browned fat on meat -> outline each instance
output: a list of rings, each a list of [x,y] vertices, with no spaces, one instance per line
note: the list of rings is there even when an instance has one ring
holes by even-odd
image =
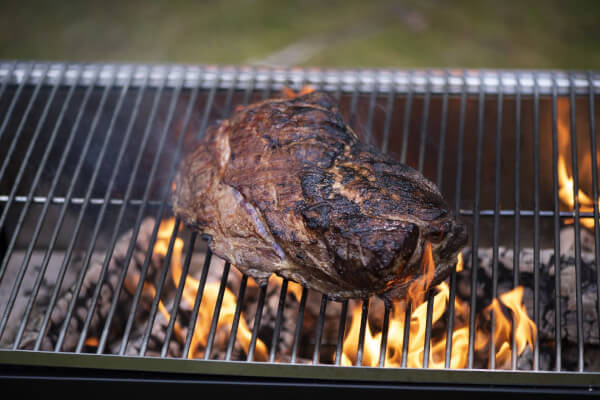
[[[274,273],[326,294],[332,299],[361,298],[376,294],[392,299],[405,297],[409,284],[424,275],[422,259],[427,243],[431,244],[435,268],[432,286],[444,280],[457,262],[457,255],[467,240],[466,227],[455,219],[436,186],[415,170],[396,161],[372,146],[361,143],[355,133],[343,120],[333,100],[324,93],[315,92],[291,99],[273,99],[250,105],[235,112],[231,118],[210,129],[197,149],[184,160],[177,175],[172,200],[174,213],[194,229],[211,236],[211,250],[262,284]]]

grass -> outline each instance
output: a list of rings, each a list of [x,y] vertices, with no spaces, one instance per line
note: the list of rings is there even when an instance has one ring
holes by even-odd
[[[259,63],[288,46],[301,43],[306,45],[297,57],[282,56],[268,59],[275,63],[335,67],[462,67],[485,68],[600,68],[600,32],[598,28],[600,5],[599,1],[560,1],[556,0],[516,2],[491,1],[453,2],[440,0],[391,2],[387,1],[276,1],[272,0],[208,1],[16,1],[0,2],[0,58],[82,61],[124,61],[229,64]]]

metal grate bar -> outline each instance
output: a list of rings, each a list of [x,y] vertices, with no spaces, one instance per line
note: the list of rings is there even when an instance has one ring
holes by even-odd
[[[475,193],[473,208],[475,212],[473,220],[472,254],[471,275],[471,290],[469,320],[469,341],[467,362],[469,368],[473,368],[474,354],[475,334],[477,290],[478,255],[479,241],[479,214],[481,187],[481,170],[483,147],[483,143],[485,94],[482,84],[478,98],[477,131],[477,139],[475,175],[474,181]]]
[[[144,356],[146,353],[148,342],[150,338],[151,331],[154,324],[164,286],[171,262],[174,245],[176,241],[179,228],[181,224],[181,219],[177,216],[173,229],[161,271],[161,273],[154,297],[145,331],[143,336],[142,343],[139,353],[140,356]],[[223,273],[225,277],[227,274]]]
[[[231,358],[237,334],[244,298],[248,280],[248,276],[244,274],[241,281],[237,301],[235,312],[227,347],[226,352],[225,360],[230,360]]]
[[[423,368],[429,368],[430,348],[432,326],[432,317],[434,301],[435,294],[433,289],[428,292],[427,300],[426,321],[424,344],[423,359]]]
[[[226,287],[230,269],[230,262],[225,262],[225,263],[221,277],[220,285],[215,304],[209,332],[203,358],[206,360],[210,359],[210,355],[212,350],[213,345],[221,309]]]
[[[197,293],[195,301],[189,323],[188,327],[188,331],[184,347],[182,353],[182,358],[188,358],[190,355],[190,350],[194,332],[197,321],[199,310],[201,304],[212,257],[212,252],[208,248],[205,259],[199,283],[197,289]]]
[[[267,284],[261,286],[258,299],[256,311],[254,319],[254,323],[252,331],[251,339],[248,352],[247,361],[253,361],[258,335],[258,330],[259,330],[263,312],[266,294]]]
[[[555,214],[554,221],[554,249],[555,271],[560,271],[561,267],[560,246],[560,220],[558,217],[558,212],[560,208],[559,195],[558,167],[558,154],[557,111],[557,88],[554,84],[552,95],[552,153],[553,175],[553,197]],[[555,370],[560,372],[562,363],[561,358],[562,353],[561,326],[562,321],[561,314],[561,274],[555,272],[555,300],[554,304],[555,310]]]
[[[313,364],[319,364],[320,348],[324,324],[326,313],[327,304],[328,300],[327,299],[327,295],[323,294],[321,298],[321,303],[320,308],[315,334],[315,342],[313,354]]]
[[[413,96],[413,86],[409,84],[408,91],[405,102],[403,121],[402,147],[401,151],[400,160],[401,163],[406,164],[407,152],[409,131],[410,127],[410,122],[412,102]],[[411,78],[413,73],[411,70]]]
[[[251,70],[248,86],[244,93],[243,104],[246,105],[249,103],[251,94],[252,94],[254,89],[255,83],[255,70],[253,67]]]
[[[359,338],[357,348],[357,357],[356,366],[362,366],[364,347],[365,336],[368,320],[369,300],[368,298],[363,300],[361,313],[361,317],[359,333]]]
[[[584,361],[583,356],[584,352],[583,331],[583,316],[582,293],[581,270],[581,253],[580,232],[579,197],[578,199],[579,185],[578,158],[577,144],[576,123],[575,89],[573,85],[570,90],[570,133],[572,157],[573,189],[573,207],[575,214],[574,218],[575,254],[576,302],[577,338],[578,360],[578,371],[584,371]],[[574,80],[572,72],[569,79]]]
[[[380,368],[383,368],[385,365],[386,354],[388,341],[389,327],[390,309],[390,305],[388,301],[385,301],[384,314],[382,329],[382,334],[380,347],[379,364],[378,364]]]
[[[519,277],[520,259],[520,200],[520,180],[521,136],[521,96],[520,79],[517,79],[516,95],[515,102],[515,154],[514,179],[515,183],[514,200],[515,217],[514,221],[513,244],[513,289],[519,285],[520,275]],[[511,369],[517,370],[517,361],[516,332],[516,328],[513,323],[511,338]]]
[[[143,205],[146,207],[157,207],[161,206],[161,201],[157,199],[144,201],[141,199],[131,199],[127,200],[119,198],[111,198],[106,201],[102,198],[97,198],[91,197],[88,202],[88,206],[100,206],[106,203],[111,206],[119,206],[125,204],[129,206],[136,207]],[[29,201],[34,204],[42,204],[49,202],[54,205],[68,203],[72,205],[82,205],[86,199],[79,197],[72,197],[68,200],[61,196],[54,196],[50,199],[46,196],[33,196],[24,195],[15,197],[12,203],[25,203]],[[536,216],[535,210],[522,209],[518,211],[507,209],[501,209],[498,213],[500,217],[513,217],[518,213],[523,217],[532,217]],[[480,209],[478,213],[480,217],[495,217],[496,213],[494,209]],[[539,218],[552,218],[556,215],[554,210],[545,210],[541,209],[538,213]],[[559,211],[557,214],[559,218],[573,219],[574,215],[574,211]],[[471,217],[476,213],[470,209],[462,209],[458,211],[457,215],[462,216]],[[592,211],[579,211],[580,218],[587,218],[591,219],[595,216]],[[0,195],[0,203],[4,203],[8,202],[8,195]]]
[[[596,147],[597,149],[596,140],[595,109],[594,93],[590,92],[588,96],[588,106],[590,145],[592,180],[592,187],[593,199],[599,199],[598,180],[598,173]],[[598,204],[595,200],[593,203],[594,221],[594,234],[595,256],[594,261],[596,266],[598,266],[600,261],[600,220],[599,215]],[[600,268],[596,267],[596,272],[597,318],[600,323]],[[592,82],[592,73],[588,72],[588,80]]]
[[[393,86],[389,92],[388,92],[386,108],[384,124],[383,135],[383,141],[381,149],[383,153],[387,153],[389,144],[389,138],[393,113],[394,103],[395,97],[396,95]]]
[[[264,78],[266,85],[263,91],[262,92],[262,98],[263,100],[267,100],[271,95],[272,85],[273,74],[271,73],[267,73],[265,78]]]
[[[60,83],[56,83],[53,87],[36,127],[34,134],[14,182],[10,197],[13,197],[17,187],[20,183],[26,169],[27,163],[40,134],[42,126],[44,125],[47,115]],[[0,321],[0,337],[2,336],[15,302],[28,266],[28,262],[24,262],[21,266],[18,272],[2,317]],[[0,218],[0,229],[2,229],[6,216],[11,205],[10,201],[4,208],[2,216]],[[21,227],[24,221],[27,210],[24,208],[21,212],[17,225]],[[47,146],[43,159],[47,159],[51,146]],[[13,234],[11,251],[17,235]],[[31,191],[35,190],[36,185],[32,185]],[[42,170],[38,168],[38,177]],[[54,134],[51,138],[52,142],[55,138]]]
[[[403,342],[402,351],[402,359],[401,364],[402,368],[406,368],[407,366],[408,351],[409,347],[410,335],[410,325],[412,309],[411,302],[407,302],[405,311],[404,320]]]
[[[375,106],[377,101],[378,91],[378,87],[376,84],[370,94],[366,129],[365,142],[369,145],[372,141],[372,129],[375,110]]]
[[[499,217],[500,211],[501,177],[502,141],[502,126],[503,104],[503,93],[502,88],[500,85],[497,98],[496,127],[495,182],[494,205],[493,237],[492,272],[492,299],[496,299],[498,295],[498,256],[499,236],[500,222]],[[495,369],[496,360],[495,339],[494,335],[490,335],[489,354],[489,369]],[[496,317],[491,309],[490,318],[490,332],[495,332],[496,326]]]
[[[76,243],[79,232],[83,222],[89,199],[91,195],[97,179],[99,175],[104,158],[108,149],[108,145],[114,133],[114,129],[109,129],[104,136],[104,140],[97,159],[92,176],[87,187],[85,197],[86,200],[80,210],[63,262],[65,268],[68,268]],[[82,266],[75,286],[73,295],[63,322],[55,348],[55,352],[59,352],[62,347],[77,300],[89,265],[89,258],[87,258]],[[109,127],[114,127],[114,123],[120,111],[124,97],[130,86],[126,84],[122,89],[116,106],[112,113]],[[101,113],[97,113],[91,127],[90,132],[94,132],[100,120]],[[104,105],[108,97],[108,92],[105,92],[106,96],[101,99],[101,104]],[[98,230],[92,238],[90,245],[94,243],[97,237]],[[88,248],[87,257],[90,257],[92,249]],[[104,109],[101,106],[100,110]]]
[[[306,287],[303,287],[302,293],[299,306],[295,332],[293,341],[291,357],[290,362],[292,363],[296,363],[300,338],[304,317],[305,308],[308,291]]]
[[[343,344],[345,329],[346,322],[348,309],[348,300],[342,300],[342,306],[338,328],[338,335],[336,348],[335,363],[337,365],[341,365],[343,348]]]
[[[540,221],[539,217],[540,201],[540,184],[539,147],[540,143],[539,134],[539,92],[537,82],[535,78],[534,92],[533,115],[533,179],[534,201],[534,232],[533,245],[534,249],[533,256],[534,280],[533,313],[534,324],[539,327],[540,319],[539,298],[539,290],[540,250]],[[535,336],[534,345],[533,370],[539,370],[539,335]]]
[[[422,117],[420,133],[420,142],[418,164],[418,168],[419,172],[423,173],[423,170],[425,158],[425,149],[427,138],[429,114],[431,91],[431,87],[428,82],[424,99],[423,113]],[[427,294],[428,301],[426,313],[426,325],[423,358],[423,367],[428,368],[430,347],[433,306],[433,301],[434,297],[433,288],[430,288]],[[426,76],[430,76],[429,70]]]
[[[357,82],[355,82],[354,89],[352,93],[351,101],[350,106],[350,111],[349,126],[354,127],[355,127],[356,115],[357,107],[358,103],[359,89]]]
[[[170,312],[170,317],[168,326],[165,334],[165,338],[161,352],[161,358],[166,358],[172,334],[174,329],[178,311],[184,291],[194,250],[197,237],[197,232],[193,231],[191,234],[190,240],[188,244],[188,248],[178,284],[172,308]]]
[[[273,333],[272,338],[270,351],[269,358],[269,362],[274,362],[276,354],[280,336],[280,332],[283,315],[287,293],[288,285],[288,279],[283,279],[281,286],[280,294],[277,311]]]
[[[463,166],[464,138],[467,94],[466,88],[464,88],[460,99],[459,122],[457,148],[457,169],[455,187],[455,215],[459,215],[461,198]],[[445,368],[449,368],[451,359],[454,325],[456,286],[456,267],[451,273],[450,283],[449,304],[446,338],[445,361]]]
[[[430,104],[431,92],[431,87],[429,82],[426,87],[426,90],[424,98],[423,112],[421,121],[420,136],[419,152],[418,161],[418,169],[422,174],[425,160],[425,149],[427,141],[428,125]],[[429,77],[429,71],[428,74]]]
[[[85,201],[85,199],[81,197],[71,197],[69,200],[62,196],[39,196],[17,195],[12,199],[12,203],[25,203],[30,202],[34,204],[43,204],[47,202],[55,205],[67,203],[74,205],[82,205]],[[147,206],[160,206],[161,204],[159,200],[149,200],[145,203],[140,199],[131,199],[127,201],[120,198],[111,198],[107,202],[109,205],[113,206],[126,204],[130,206],[139,206],[143,204]],[[89,206],[103,205],[105,202],[103,198],[99,198],[91,197],[88,202]],[[0,195],[0,203],[7,203],[11,201],[9,195]],[[585,215],[585,212],[580,215]]]
[[[443,93],[442,98],[442,103],[440,123],[440,129],[439,144],[437,166],[437,175],[436,183],[438,187],[441,190],[443,182],[443,171],[445,152],[445,146],[447,126],[448,114],[448,78],[449,74],[446,69],[445,74],[445,80]]]
[[[37,187],[47,162],[60,128],[62,125],[67,110],[71,102],[72,97],[78,82],[76,79],[69,89],[56,121],[49,141],[32,183],[28,197],[28,202],[23,206],[22,213],[14,230],[14,236],[19,235],[24,221],[24,216],[29,209],[32,197]],[[17,349],[19,345],[30,317],[31,312],[39,291],[48,264],[43,262],[37,275],[27,304],[13,344],[13,349]],[[28,245],[22,265],[28,265],[42,227],[50,203],[46,202],[43,207],[34,230],[29,246]],[[54,193],[59,178],[62,172],[68,154],[70,153],[76,130],[72,129],[66,144],[62,151],[62,156],[53,181],[50,188],[50,193]],[[87,98],[85,98],[80,107],[80,111],[84,109],[87,102]],[[89,90],[86,95],[90,93]]]

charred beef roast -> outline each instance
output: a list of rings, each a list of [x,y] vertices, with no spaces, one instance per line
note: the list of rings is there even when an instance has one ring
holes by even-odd
[[[458,253],[468,240],[465,226],[456,221],[436,186],[415,170],[394,160],[374,147],[361,143],[355,133],[343,120],[333,100],[324,93],[315,92],[294,98],[272,99],[250,105],[235,112],[231,118],[210,129],[197,149],[184,160],[177,175],[172,200],[174,213],[194,229],[211,236],[210,249],[262,284],[274,273],[329,295],[331,299],[362,298],[376,294],[392,299],[404,297],[410,284],[424,275],[422,257],[429,242],[435,265],[430,285],[440,283],[456,265]]]

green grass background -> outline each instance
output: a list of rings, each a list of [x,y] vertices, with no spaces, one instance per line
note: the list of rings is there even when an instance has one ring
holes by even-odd
[[[290,64],[336,67],[461,67],[486,68],[600,68],[600,1],[526,1],[453,1],[433,0],[411,1],[312,1],[239,0],[235,1],[64,1],[0,1],[0,59],[25,59],[79,61],[124,61],[229,64],[260,64],[271,55],[297,43],[308,45],[309,50]],[[288,65],[290,60],[281,57],[275,61]]]

